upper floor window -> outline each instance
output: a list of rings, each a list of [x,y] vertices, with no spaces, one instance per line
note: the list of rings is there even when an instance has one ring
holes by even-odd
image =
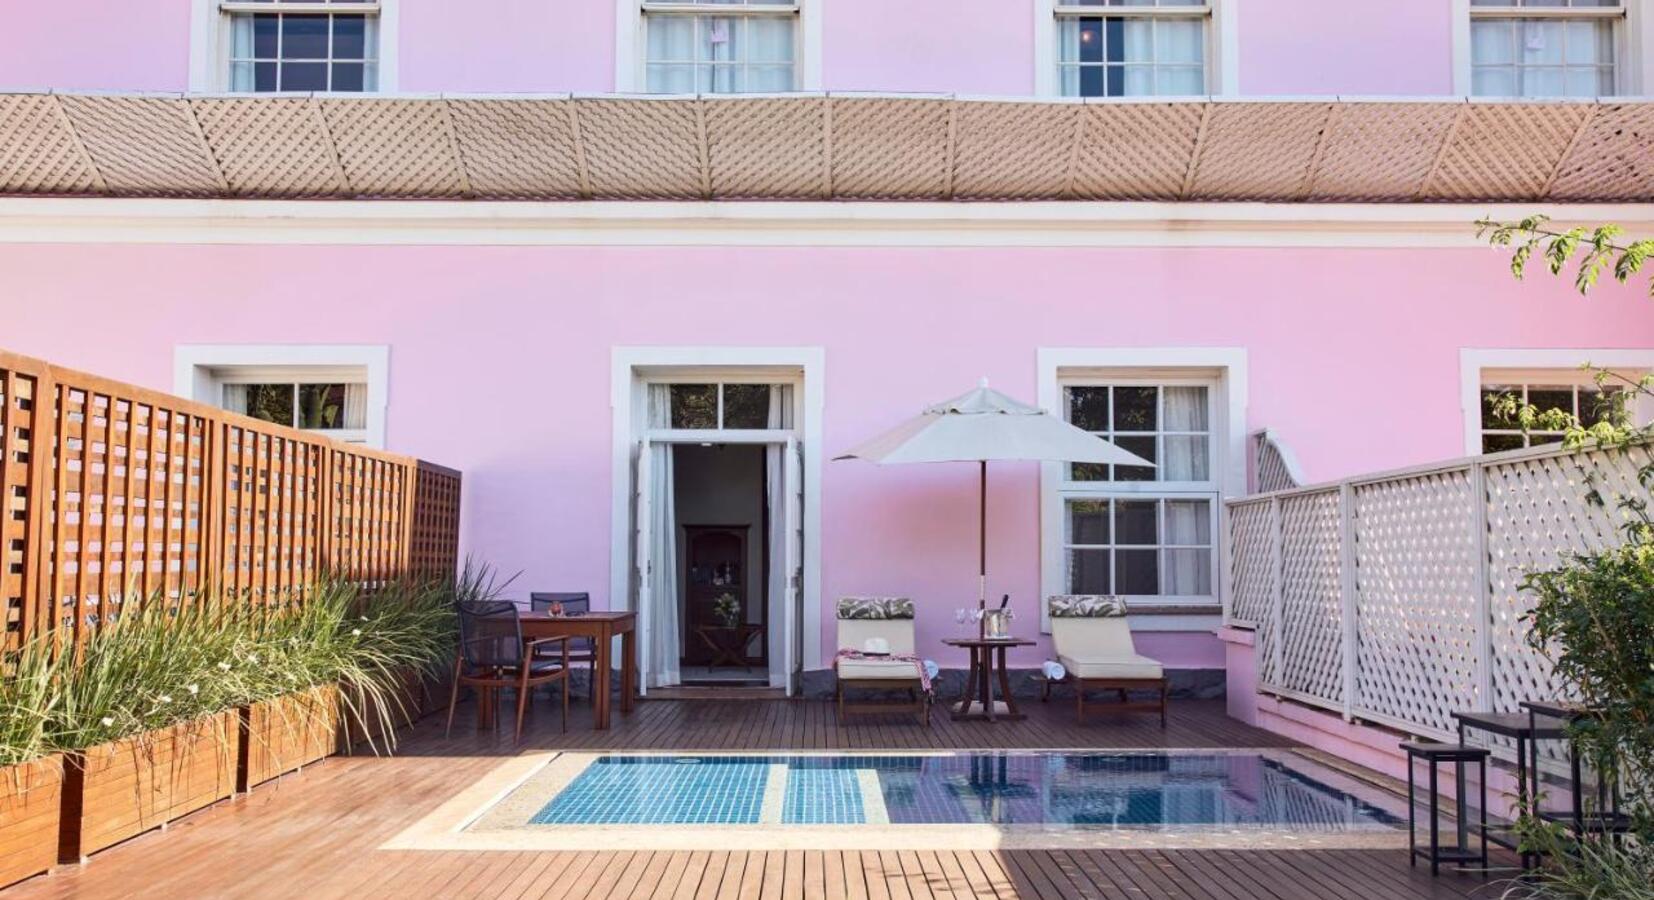
[[[240,92],[303,91],[363,92],[379,89],[379,31],[381,7],[379,0],[226,0],[219,5],[227,30],[228,89]]]
[[[1515,97],[1608,97],[1617,93],[1619,48],[1626,15],[1623,0],[1472,0],[1470,25],[1472,92],[1478,96]]]
[[[674,2],[645,1],[641,7],[645,43],[644,70],[646,89],[652,93],[739,93],[792,91],[797,87],[796,61],[799,24],[799,0],[768,2],[761,0],[678,0]]]
[[[1212,10],[1209,0],[1059,0],[1055,7],[1057,35],[1057,83],[1063,96],[1103,97],[1204,94],[1207,90],[1207,67]]]

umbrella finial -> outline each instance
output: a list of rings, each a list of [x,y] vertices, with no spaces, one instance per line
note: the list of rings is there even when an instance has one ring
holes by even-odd
[[[989,387],[989,380],[987,376],[982,376],[979,380],[979,388],[985,389]]]

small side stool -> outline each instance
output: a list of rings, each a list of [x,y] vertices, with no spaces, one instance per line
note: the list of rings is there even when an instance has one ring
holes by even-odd
[[[1486,749],[1462,745],[1431,742],[1403,742],[1400,747],[1408,756],[1408,785],[1410,864],[1416,867],[1418,858],[1429,859],[1432,875],[1438,875],[1440,863],[1447,862],[1462,867],[1470,863],[1478,863],[1485,872],[1488,866],[1486,764],[1490,752]],[[1441,816],[1439,786],[1440,765],[1453,764],[1458,794],[1461,798],[1467,795],[1465,775],[1468,763],[1475,763],[1478,771],[1478,787],[1481,795],[1479,807],[1481,819],[1480,827],[1474,830],[1480,835],[1480,850],[1472,850],[1469,845],[1472,830],[1466,820],[1467,810],[1461,806],[1458,810],[1455,846],[1441,846]],[[1429,846],[1420,848],[1417,841],[1417,812],[1415,766],[1422,762],[1428,768],[1429,812]]]

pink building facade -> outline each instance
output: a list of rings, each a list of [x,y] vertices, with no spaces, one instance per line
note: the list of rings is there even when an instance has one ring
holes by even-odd
[[[1053,654],[1040,624],[1040,597],[1056,592],[1126,593],[1140,652],[1162,659],[1191,691],[1222,685],[1226,646],[1217,638],[1227,577],[1222,499],[1247,493],[1251,434],[1267,427],[1313,481],[1467,455],[1489,445],[1479,410],[1484,387],[1521,384],[1586,401],[1578,364],[1596,359],[1630,371],[1654,367],[1654,318],[1641,291],[1608,286],[1585,302],[1558,280],[1512,281],[1504,255],[1478,246],[1473,220],[1543,210],[1569,220],[1648,226],[1647,185],[1628,182],[1620,195],[1557,195],[1578,144],[1567,131],[1529,182],[1487,166],[1477,187],[1413,202],[1455,157],[1423,153],[1417,190],[1391,191],[1368,202],[1302,203],[1362,175],[1361,159],[1284,197],[1200,197],[1201,167],[1190,161],[1181,200],[1102,196],[994,202],[799,197],[440,199],[289,199],[226,179],[223,196],[125,196],[106,165],[98,193],[9,189],[0,200],[0,347],[128,381],[251,409],[270,385],[293,385],[300,419],[307,385],[344,386],[334,430],[464,470],[464,549],[518,577],[511,591],[587,591],[598,609],[635,604],[640,441],[752,451],[759,512],[736,524],[677,506],[679,591],[698,580],[688,525],[738,525],[745,535],[749,620],[765,625],[769,668],[822,672],[837,648],[833,600],[854,594],[914,597],[921,651],[951,669],[964,664],[938,642],[961,631],[954,610],[975,602],[976,472],[970,465],[882,468],[830,458],[980,379],[1156,457],[1161,472],[1086,473],[1035,464],[996,466],[989,497],[989,595],[1009,594],[1022,631],[1039,640],[1012,663],[1030,669]],[[1495,20],[1449,0],[1408,0],[1363,12],[1306,0],[1161,2],[1145,18],[1036,0],[805,0],[778,13],[787,26],[776,57],[719,56],[769,26],[701,16],[680,49],[650,31],[669,11],[627,0],[370,2],[369,39],[332,20],[321,63],[288,51],[310,38],[277,22],[270,50],[247,44],[237,20],[284,4],[169,0],[135,4],[30,5],[0,35],[0,90],[254,92],[265,84],[309,91],[305,78],[377,81],[379,93],[602,94],[684,84],[708,90],[763,84],[780,92],[958,93],[1057,102],[1064,93],[1128,100],[1143,85],[1196,85],[1192,93],[1242,100],[1287,95],[1465,95],[1504,71],[1540,85],[1543,65],[1500,61]],[[1593,93],[1633,94],[1643,85],[1639,11],[1587,19],[1610,29],[1616,52],[1592,59]],[[738,422],[736,385],[776,385],[758,422]],[[698,437],[686,385],[714,385],[714,430]],[[794,491],[774,486],[786,444],[799,449]],[[782,560],[797,557],[795,608],[782,614]],[[1309,131],[1305,167],[1328,166],[1329,148]],[[0,173],[26,165],[0,133]],[[800,537],[776,533],[795,509]],[[693,599],[676,627],[689,643]]]

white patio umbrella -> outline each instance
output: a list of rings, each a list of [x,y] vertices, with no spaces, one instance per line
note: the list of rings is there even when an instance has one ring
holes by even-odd
[[[979,610],[986,609],[986,517],[987,463],[991,461],[1056,461],[1153,467],[1152,463],[1039,408],[1030,406],[990,388],[985,377],[976,389],[950,401],[932,406],[916,417],[868,441],[835,459],[860,459],[883,465],[897,464],[974,461],[980,463]]]

